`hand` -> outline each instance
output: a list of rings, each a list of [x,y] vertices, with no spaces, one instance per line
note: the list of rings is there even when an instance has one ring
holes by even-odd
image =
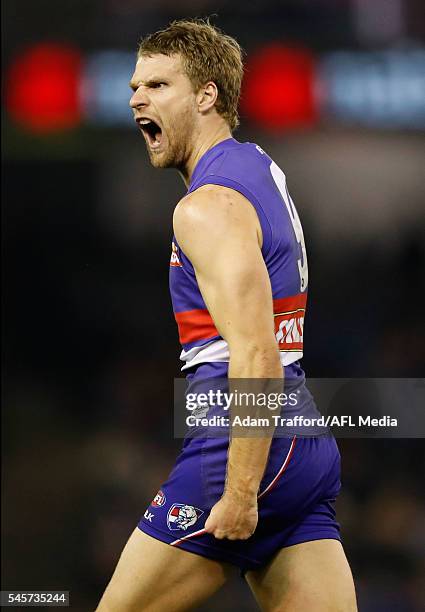
[[[258,518],[257,496],[251,496],[247,498],[234,496],[229,493],[225,493],[221,499],[214,505],[205,524],[205,528],[206,532],[212,534],[216,539],[243,540],[248,539],[254,532],[257,526]]]

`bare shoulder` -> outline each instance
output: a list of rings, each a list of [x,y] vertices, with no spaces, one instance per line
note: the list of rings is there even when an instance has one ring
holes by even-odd
[[[181,199],[174,210],[173,224],[177,239],[179,241],[179,235],[193,234],[193,232],[213,234],[227,233],[244,228],[245,231],[251,229],[257,233],[261,230],[256,211],[250,202],[240,193],[233,189],[217,185],[205,185]]]
[[[235,212],[235,208],[246,208],[251,205],[246,198],[238,192],[232,189],[218,185],[204,185],[195,191],[183,197],[177,205],[174,214],[175,217],[192,218],[197,218],[201,219],[205,216],[215,215],[219,216],[223,214],[229,215]]]

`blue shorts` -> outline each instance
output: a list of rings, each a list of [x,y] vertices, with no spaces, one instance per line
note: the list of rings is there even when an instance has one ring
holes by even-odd
[[[336,521],[334,503],[340,489],[340,454],[334,437],[328,434],[316,437],[273,438],[267,467],[259,489],[258,500],[259,521],[254,534],[247,540],[219,540],[204,531],[204,525],[212,507],[223,495],[227,460],[228,440],[224,438],[187,438],[170,475],[145,512],[138,525],[142,531],[161,541],[208,558],[236,565],[243,571],[261,568],[282,548],[308,541],[323,539],[333,539],[340,540],[339,525]]]

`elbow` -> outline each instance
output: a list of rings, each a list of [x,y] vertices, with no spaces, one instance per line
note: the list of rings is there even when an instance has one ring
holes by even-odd
[[[274,337],[270,340],[263,340],[251,339],[241,345],[240,343],[233,345],[229,344],[230,362],[237,370],[241,369],[245,371],[249,370],[251,372],[250,376],[257,377],[280,377],[283,371],[280,359],[280,355],[278,347]]]
[[[262,342],[252,341],[248,342],[245,346],[245,353],[247,358],[251,360],[272,360],[278,358],[279,354],[277,343],[273,339],[273,342]]]

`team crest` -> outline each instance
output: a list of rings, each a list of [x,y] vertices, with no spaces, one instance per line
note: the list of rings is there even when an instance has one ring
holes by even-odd
[[[168,512],[167,519],[167,525],[170,530],[182,530],[186,531],[187,529],[195,524],[198,519],[204,512],[196,507],[184,504],[173,504]]]
[[[179,258],[178,249],[175,243],[173,241],[172,244],[172,250],[170,262],[170,266],[175,267],[182,267],[182,265]]]
[[[153,499],[151,503],[151,506],[157,507],[161,507],[165,504],[166,500],[166,497],[162,490],[159,490]]]

